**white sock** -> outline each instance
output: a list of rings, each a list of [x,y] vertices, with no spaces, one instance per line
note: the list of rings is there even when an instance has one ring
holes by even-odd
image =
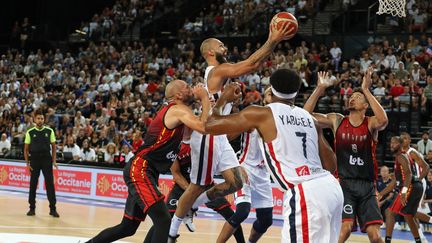
[[[207,191],[204,192],[197,198],[192,207],[192,209],[196,209],[201,205],[210,201],[210,200],[207,195]]]
[[[183,219],[178,217],[174,214],[174,215],[171,222],[169,234],[170,236],[174,237],[178,235],[178,231]]]
[[[419,236],[421,239],[425,239],[427,237],[425,237],[421,228],[418,229],[419,235]]]

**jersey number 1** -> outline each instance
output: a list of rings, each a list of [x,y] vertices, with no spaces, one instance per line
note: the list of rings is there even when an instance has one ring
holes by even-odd
[[[296,135],[297,137],[301,137],[302,139],[303,153],[305,158],[307,159],[306,143],[306,138],[307,134],[303,132],[296,132]]]

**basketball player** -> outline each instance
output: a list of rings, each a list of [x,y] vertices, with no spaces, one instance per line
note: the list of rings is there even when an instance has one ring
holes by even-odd
[[[272,224],[273,218],[273,203],[272,188],[269,173],[265,167],[263,158],[259,146],[259,135],[256,129],[242,133],[242,152],[239,158],[239,162],[247,173],[248,183],[244,184],[242,189],[235,193],[236,210],[235,215],[225,223],[219,236],[216,242],[226,242],[236,230],[239,226],[249,215],[251,207],[256,208],[256,219],[253,224],[248,242],[257,242]],[[264,91],[264,104],[271,103],[271,87]]]
[[[184,136],[180,151],[177,158],[171,167],[171,172],[175,183],[172,188],[168,196],[166,202],[169,211],[172,217],[176,210],[177,206],[177,202],[181,195],[183,194],[190,182],[190,172],[191,166],[190,149],[188,132],[189,128],[185,127]],[[228,220],[235,212],[231,209],[231,204],[227,201],[225,197],[221,197],[207,203],[206,204],[207,207],[212,209]],[[240,226],[234,233],[235,238],[238,243],[243,243],[245,242],[242,229]],[[195,226],[192,221],[183,221],[190,232],[195,232]],[[212,183],[209,187],[213,186]]]
[[[266,166],[274,180],[285,193],[284,198],[284,225],[282,231],[282,242],[325,242],[332,243],[336,242],[340,229],[343,199],[342,191],[338,182],[328,171],[323,168],[323,164],[329,163],[335,165],[336,161],[333,153],[324,162],[319,158],[318,134],[313,117],[305,110],[294,105],[294,100],[301,84],[301,79],[295,71],[287,69],[279,69],[272,74],[270,81],[272,88],[272,102],[266,106],[250,106],[238,113],[230,115],[223,115],[222,108],[228,103],[236,99],[241,95],[239,86],[232,84],[225,88],[206,124],[206,131],[211,134],[237,133],[256,129],[260,135],[260,147]]]
[[[426,187],[427,186],[426,182],[426,178],[429,172],[429,166],[424,159],[422,154],[415,149],[411,147],[411,136],[406,132],[402,132],[400,137],[403,140],[402,149],[409,157],[415,163],[416,171],[415,169],[416,174],[415,175],[422,184],[423,188],[422,198],[419,207],[420,207],[422,201],[425,195]],[[418,211],[415,216],[416,225],[420,226],[418,219],[427,222],[432,222],[432,217],[429,216],[423,213]],[[426,242],[426,238],[423,233],[422,228],[418,227],[419,231],[419,235],[423,242]]]
[[[345,242],[350,235],[356,218],[358,218],[362,232],[367,232],[370,242],[374,243],[383,242],[380,236],[380,226],[383,222],[382,218],[376,197],[377,164],[375,160],[375,152],[378,136],[378,132],[384,129],[388,122],[387,115],[382,107],[372,94],[369,89],[371,85],[371,76],[373,69],[369,68],[364,75],[361,89],[355,89],[348,101],[349,116],[344,116],[337,113],[322,114],[316,113],[312,113],[320,96],[324,93],[325,89],[333,85],[328,77],[326,72],[318,74],[318,83],[316,88],[305,104],[304,108],[313,114],[321,127],[331,128],[335,136],[335,145],[337,160],[337,172],[344,195],[343,220],[342,226],[340,234],[339,243]],[[374,116],[368,118],[365,114],[369,104],[372,109]]]
[[[196,211],[198,207],[202,204],[223,196],[233,193],[242,188],[243,184],[240,167],[235,153],[228,140],[226,135],[217,136],[209,135],[204,135],[197,131],[193,131],[191,137],[191,158],[192,162],[191,173],[191,182],[183,195],[179,199],[177,209],[172,219],[169,235],[171,240],[173,240],[178,237],[178,229],[182,221],[187,214],[190,218],[193,214],[188,210]],[[201,53],[208,65],[205,71],[204,82],[210,94],[212,99],[217,100],[228,78],[238,77],[256,70],[264,60],[266,60],[278,43],[284,39],[291,30],[290,25],[283,25],[282,29],[277,29],[276,25],[272,23],[268,39],[264,45],[245,60],[234,64],[227,63],[226,57],[227,53],[227,49],[223,43],[219,40],[214,38],[210,38],[203,41],[200,48]],[[213,174],[221,174],[225,181],[206,190],[207,186],[213,183]],[[233,105],[227,104],[224,108],[224,114],[229,114]]]
[[[183,129],[185,125],[195,130],[204,132],[204,123],[207,118],[210,107],[210,103],[206,89],[201,86],[196,86],[193,90],[183,80],[173,80],[166,86],[165,95],[169,103],[159,111],[148,129],[144,139],[144,143],[138,150],[135,155],[126,165],[124,169],[124,178],[128,188],[128,196],[125,207],[125,212],[122,221],[119,225],[106,229],[87,242],[112,242],[117,240],[134,234],[142,221],[149,215],[155,225],[154,230],[148,233],[145,242],[152,242],[156,243],[167,242],[169,227],[171,219],[166,205],[164,202],[164,197],[158,188],[158,178],[160,173],[166,173],[170,168],[177,155],[183,135]],[[203,111],[200,117],[196,117],[193,113],[190,107],[194,101],[194,96],[198,98],[201,102]]]
[[[409,227],[417,243],[421,242],[416,223],[414,221],[414,217],[416,213],[422,196],[423,188],[422,183],[414,176],[416,169],[415,164],[405,152],[403,152],[403,138],[396,136],[391,138],[391,151],[395,156],[394,177],[396,178],[378,195],[380,196],[392,191],[396,186],[399,192],[390,209],[392,211],[403,216]],[[391,242],[391,235],[386,237],[386,242]]]

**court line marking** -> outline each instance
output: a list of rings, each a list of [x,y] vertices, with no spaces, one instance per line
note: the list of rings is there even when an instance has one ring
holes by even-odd
[[[65,229],[72,230],[81,230],[96,231],[100,231],[106,228],[98,228],[78,227],[55,227],[35,226],[16,226],[4,225],[0,225],[0,229],[44,229],[61,230]],[[220,232],[192,232],[179,230],[181,234],[194,235],[219,235]],[[280,239],[281,236],[266,236],[266,238],[276,239]],[[148,230],[140,229],[142,230],[137,230],[137,232],[148,232]]]

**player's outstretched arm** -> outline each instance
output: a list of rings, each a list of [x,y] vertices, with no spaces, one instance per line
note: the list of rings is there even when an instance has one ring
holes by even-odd
[[[216,135],[225,134],[229,134],[240,133],[248,131],[256,128],[259,121],[263,119],[268,108],[263,107],[259,106],[249,106],[240,112],[226,116],[222,115],[222,110],[224,106],[228,103],[233,101],[237,99],[241,96],[240,88],[238,84],[232,83],[227,86],[221,96],[218,100],[215,106],[211,115],[208,119],[205,125],[205,132]]]
[[[373,71],[373,67],[369,67],[366,71],[364,75],[363,80],[361,87],[364,94],[366,98],[369,103],[374,114],[375,115],[371,117],[370,122],[370,126],[371,130],[375,130],[379,131],[384,130],[388,123],[388,118],[386,113],[382,106],[380,104],[370,91],[370,87],[372,82],[371,77]]]
[[[205,129],[204,125],[209,115],[210,107],[211,106],[209,98],[208,93],[203,86],[196,86],[193,90],[194,96],[200,100],[202,105],[202,112],[199,118],[192,112],[191,108],[183,104],[178,104],[168,111],[170,115],[165,117],[165,122],[170,121],[175,124],[183,124],[193,130],[197,131],[201,133],[205,133]]]
[[[220,80],[224,78],[233,78],[241,76],[249,73],[259,68],[262,62],[268,58],[273,51],[277,44],[285,38],[290,31],[292,31],[290,25],[283,25],[282,29],[277,29],[276,24],[271,24],[270,27],[272,29],[269,34],[268,38],[264,45],[245,60],[234,64],[225,63],[220,65],[215,68],[211,75],[210,80],[213,78],[216,78]],[[213,85],[211,81],[208,81],[209,85]],[[213,90],[213,87],[209,86],[209,90]]]
[[[320,97],[324,94],[325,90],[329,87],[338,84],[331,81],[327,72],[318,72],[318,81],[317,86],[311,95],[305,103],[303,108],[314,116],[317,120],[317,125],[323,128],[331,128],[335,133],[335,130],[343,118],[343,115],[338,113],[331,113],[327,114],[315,113],[313,112]]]

